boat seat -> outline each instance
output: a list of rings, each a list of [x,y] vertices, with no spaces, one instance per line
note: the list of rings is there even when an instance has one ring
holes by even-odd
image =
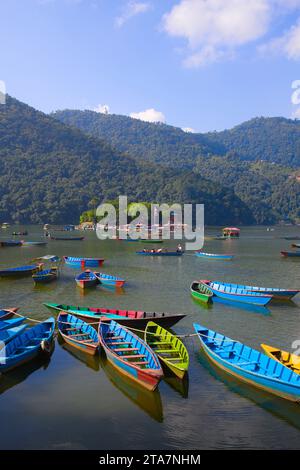
[[[156,351],[160,354],[161,353],[171,353],[178,352],[178,350],[174,349],[166,349],[164,350],[158,350]]]
[[[120,356],[123,358],[121,359],[138,358],[142,358],[147,356],[143,354],[137,354],[135,355],[124,355]]]
[[[115,353],[116,352],[131,351],[137,351],[140,349],[136,348],[114,348]]]
[[[150,346],[154,345],[158,345],[162,344],[160,345],[166,345],[171,343],[169,342],[156,341],[154,342],[149,343]]]
[[[214,352],[219,353],[223,352],[221,353],[227,353],[227,352],[229,353],[234,351],[235,349],[234,347],[229,349],[221,348],[219,348],[212,351]]]
[[[179,357],[175,357],[173,358],[168,358],[168,361],[176,362],[174,361],[182,362],[182,359]]]
[[[124,339],[124,337],[122,336],[117,336],[111,335],[110,337],[109,335],[107,339],[111,340],[112,339]]]
[[[145,365],[149,364],[149,361],[139,361],[137,362],[131,362],[131,364],[136,365]]]
[[[256,361],[250,361],[248,362],[244,362],[236,363],[233,365],[240,366],[256,365],[258,365],[258,362]]]
[[[81,333],[77,334],[73,334],[69,335],[69,337],[73,337],[84,336],[91,336],[87,333]]]
[[[122,342],[124,341],[117,342],[119,341],[115,341],[113,342],[111,341],[107,344],[112,345],[120,345],[129,344],[129,345],[133,343],[129,342],[124,342],[126,341]]]

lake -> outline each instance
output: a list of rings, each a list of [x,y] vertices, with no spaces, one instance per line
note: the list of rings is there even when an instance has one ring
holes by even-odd
[[[300,406],[274,397],[233,379],[213,366],[200,351],[199,340],[193,336],[184,339],[191,358],[188,380],[181,382],[171,377],[164,379],[154,393],[145,391],[120,375],[103,357],[91,358],[67,347],[58,339],[53,354],[48,362],[38,360],[0,377],[1,449],[254,449],[300,449]],[[189,286],[194,279],[211,279],[248,284],[291,288],[300,286],[300,259],[282,259],[279,250],[288,249],[292,242],[279,238],[300,233],[300,227],[277,227],[270,233],[264,227],[242,227],[240,240],[206,240],[204,251],[215,253],[232,253],[236,256],[232,262],[201,259],[189,252],[180,258],[155,258],[139,256],[135,253],[143,244],[114,241],[99,241],[94,232],[85,232],[85,241],[49,241],[46,247],[26,247],[0,248],[0,267],[26,265],[32,258],[48,254],[106,258],[102,271],[123,277],[128,281],[123,290],[99,287],[83,295],[73,280],[78,270],[63,266],[59,280],[49,285],[35,287],[30,277],[17,280],[0,280],[0,305],[4,307],[19,307],[22,314],[38,320],[45,319],[50,315],[42,302],[57,302],[66,304],[177,313],[186,313],[186,317],[173,327],[177,334],[194,333],[192,323],[197,322],[258,349],[263,342],[291,351],[293,341],[300,340],[300,294],[294,302],[273,304],[267,309],[255,309],[216,302],[208,309],[190,297]],[[42,226],[27,226],[28,236],[19,238],[38,240],[42,235]],[[0,232],[0,239],[10,238],[10,233],[21,228],[13,226]],[[206,236],[217,235],[221,229],[211,228],[206,230]],[[175,247],[178,242],[170,241],[163,245],[169,248]]]

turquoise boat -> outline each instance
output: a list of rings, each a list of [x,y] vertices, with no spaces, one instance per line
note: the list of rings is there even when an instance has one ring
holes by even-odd
[[[212,291],[215,296],[229,300],[238,302],[247,303],[264,306],[270,302],[273,296],[256,292],[252,292],[247,290],[236,287],[230,287],[223,284],[206,280],[201,280],[198,282],[207,286]]]
[[[58,329],[60,334],[66,343],[73,347],[91,355],[95,355],[98,350],[99,342],[97,332],[94,327],[74,316],[68,313],[60,312],[58,319]]]
[[[21,334],[27,327],[27,325],[19,325],[21,326],[16,326],[12,328],[2,330],[1,332],[0,330],[0,344],[2,341],[5,345],[6,344],[17,336]]]
[[[204,351],[211,361],[217,366],[231,375],[245,382],[279,397],[295,402],[300,402],[300,375],[259,351],[255,350],[248,346],[198,324],[194,323],[194,327]]]
[[[87,267],[97,267],[102,266],[103,262],[104,264],[104,259],[100,258],[96,258],[78,257],[63,256],[66,265],[77,268],[80,267],[84,268]]]
[[[20,366],[25,363],[31,360],[43,352],[49,354],[50,352],[50,342],[53,337],[55,329],[55,319],[52,317],[27,330],[20,335],[17,336],[0,350],[0,372],[5,372]]]
[[[215,285],[217,284],[225,288],[240,289],[256,293],[271,295],[275,298],[281,300],[288,300],[300,293],[300,290],[296,289],[285,289],[281,288],[263,287],[244,285],[237,284],[231,283],[225,283],[217,281],[212,281]]]
[[[109,286],[122,287],[124,286],[125,282],[125,280],[121,278],[111,275],[103,273],[98,272],[94,272],[94,273],[98,279],[101,284]]]
[[[233,259],[234,257],[234,255],[224,254],[218,254],[199,252],[195,252],[195,255],[198,257],[213,260],[222,260],[229,261]]]

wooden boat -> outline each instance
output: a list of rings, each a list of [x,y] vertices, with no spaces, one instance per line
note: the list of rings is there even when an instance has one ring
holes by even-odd
[[[24,232],[14,232],[13,231],[12,236],[27,236],[28,234],[28,232],[26,231],[22,231]]]
[[[41,241],[21,241],[22,246],[43,246],[47,245],[47,242]]]
[[[35,283],[43,283],[43,284],[52,282],[58,278],[58,268],[56,267],[52,267],[52,268],[44,270],[42,270],[37,273],[32,275],[32,278]]]
[[[85,271],[77,275],[75,278],[76,283],[79,287],[84,289],[96,286],[99,282],[97,276],[92,272],[88,270]]]
[[[144,339],[145,341],[157,355],[162,363],[170,369],[175,375],[181,379],[183,378],[187,371],[189,366],[189,356],[186,347],[180,339],[154,322],[148,322],[144,335]]]
[[[43,265],[44,264],[39,264],[35,265],[30,265],[4,269],[5,270],[0,270],[0,277],[19,277],[28,276],[33,274],[41,270]]]
[[[228,255],[216,254],[200,252],[195,252],[195,255],[202,258],[214,260],[226,260],[228,261],[233,259],[234,257],[234,255]]]
[[[194,281],[190,286],[190,290],[192,297],[205,303],[212,302],[213,293],[212,292],[207,286],[203,284],[198,281]]]
[[[7,329],[9,329],[14,328],[22,324],[26,318],[27,317],[21,317],[10,319],[2,319],[0,316],[0,331]]]
[[[221,283],[205,280],[200,280],[199,282],[207,286],[213,293],[215,295],[222,298],[233,301],[242,302],[258,305],[265,305],[269,303],[273,296],[256,292],[253,292],[235,287],[229,287]]]
[[[144,387],[149,390],[155,390],[163,374],[158,358],[148,345],[144,341],[124,327],[113,320],[99,322],[98,332],[100,342],[106,354],[108,361],[117,368],[119,372],[130,378]]]
[[[284,351],[279,349],[265,344],[261,344],[262,349],[263,349],[266,354],[266,355],[279,362],[290,369],[294,372],[298,374],[300,374],[300,356],[297,355],[289,352]]]
[[[0,309],[0,321],[5,320],[10,318],[17,312],[18,308],[11,308],[9,309]]]
[[[140,242],[145,243],[155,244],[159,244],[163,243],[163,240],[159,239],[139,239]]]
[[[186,316],[185,314],[176,314],[139,311],[101,308],[83,307],[72,306],[63,304],[49,303],[43,303],[51,312],[58,312],[62,311],[73,314],[82,319],[93,323],[99,321],[103,318],[110,318],[115,319],[121,324],[129,327],[143,329],[149,321],[154,321],[158,324],[167,327],[171,327]]]
[[[194,323],[194,327],[204,351],[214,364],[231,375],[247,383],[264,390],[270,393],[295,402],[299,402],[300,398],[300,379],[299,375],[290,370],[279,362],[252,348],[198,324]]]
[[[83,267],[81,268],[90,267],[95,267],[102,266],[104,262],[104,259],[100,258],[95,258],[75,257],[63,256],[64,262],[65,260],[66,265],[74,267]]]
[[[11,247],[20,246],[22,245],[22,241],[11,240],[7,240],[5,241],[0,241],[0,246],[5,247]]]
[[[50,349],[50,343],[53,337],[55,328],[55,322],[54,318],[50,318],[27,330],[16,337],[0,350],[0,355],[1,359],[0,364],[0,372],[5,372],[21,365],[31,360],[42,352],[49,353]]]
[[[33,261],[38,262],[58,263],[62,260],[61,259],[59,256],[55,255],[46,255],[44,256],[38,257],[33,260]]]
[[[125,283],[125,280],[121,278],[111,275],[103,273],[96,272],[94,273],[101,284],[110,286],[123,287]]]
[[[27,327],[27,325],[20,325],[8,329],[4,329],[0,331],[0,345],[2,341],[5,345],[6,344],[24,331]]]
[[[50,236],[51,240],[64,241],[82,241],[84,238],[84,236],[76,237],[56,237]]]
[[[300,250],[300,244],[292,244],[291,246],[294,248],[299,248]]]
[[[73,347],[91,355],[95,355],[98,349],[99,343],[98,336],[96,330],[92,326],[76,317],[73,315],[63,312],[61,312],[58,317],[58,329],[60,334],[66,343]]]
[[[263,287],[244,285],[229,283],[223,283],[216,281],[212,281],[216,284],[224,286],[222,287],[230,288],[239,289],[261,294],[272,295],[272,297],[281,300],[289,300],[300,292],[300,290],[294,289],[273,288],[271,287]]]
[[[144,251],[139,251],[135,252],[139,255],[152,256],[182,256],[183,254],[183,252],[178,251],[172,252],[156,250],[142,250]]]
[[[291,252],[285,251],[281,251],[281,255],[284,257],[300,257],[300,251],[295,251]]]
[[[294,235],[296,236],[292,236],[284,237],[282,238],[289,241],[297,240],[300,240],[300,236]]]

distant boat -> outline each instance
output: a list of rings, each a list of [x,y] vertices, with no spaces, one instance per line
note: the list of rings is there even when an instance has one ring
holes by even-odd
[[[11,225],[8,223],[4,223],[6,222],[2,223],[1,229],[2,227],[2,229],[6,229]]]
[[[229,374],[245,382],[279,397],[296,402],[300,401],[300,386],[299,375],[293,372],[283,365],[260,352],[248,346],[198,324],[194,323],[194,327],[204,351],[209,358],[215,365]]]
[[[300,250],[300,244],[292,244],[291,246],[294,248],[299,248]]]
[[[0,246],[5,247],[11,247],[20,246],[22,245],[22,241],[10,240],[6,240],[4,241],[0,241]]]
[[[229,287],[224,284],[213,281],[203,280],[198,281],[207,286],[212,291],[214,295],[225,299],[239,302],[243,302],[258,305],[265,305],[269,303],[272,298],[272,295],[269,295],[253,292],[243,289],[236,287]]]
[[[87,323],[79,319],[73,315],[67,313],[61,312],[58,317],[58,330],[65,342],[71,346],[84,352],[91,355],[95,355],[98,350],[99,342],[97,332],[95,328]]]
[[[140,239],[139,241],[143,243],[158,244],[164,243],[163,242],[163,240],[159,239]]]
[[[170,327],[174,325],[186,316],[186,314],[176,314],[156,312],[150,312],[130,310],[85,307],[80,307],[54,303],[43,303],[50,310],[55,313],[63,311],[75,315],[85,321],[94,322],[92,323],[99,321],[104,318],[111,318],[116,320],[120,324],[135,328],[144,329],[149,321],[153,321],[156,323],[165,327]]]
[[[222,286],[228,289],[241,289],[241,290],[270,295],[277,299],[284,300],[289,300],[300,292],[300,290],[296,289],[285,289],[281,288],[263,287],[236,284],[232,283],[223,283],[216,281],[212,281],[213,284],[217,284]]]
[[[95,267],[102,266],[104,262],[104,258],[95,258],[77,257],[63,256],[63,258],[67,266],[68,265],[74,267],[83,267],[81,268],[90,267]]]
[[[300,257],[300,251],[295,251],[291,252],[285,251],[281,251],[281,255],[284,257]]]
[[[0,372],[5,372],[15,368],[31,360],[43,352],[49,354],[50,348],[50,342],[53,338],[55,327],[55,322],[54,318],[49,318],[49,319],[34,326],[16,337],[0,350],[1,361],[0,366]]]
[[[28,276],[33,274],[41,270],[42,264],[37,264],[39,265],[34,265],[22,266],[13,268],[9,268],[0,270],[0,277],[17,277]]]
[[[196,256],[208,259],[215,260],[226,260],[228,261],[233,259],[234,257],[234,255],[224,254],[216,254],[200,252],[195,252],[195,254]]]
[[[47,242],[41,241],[21,241],[22,246],[44,246],[48,243]]]
[[[52,267],[52,268],[44,270],[42,270],[32,275],[32,278],[35,283],[41,284],[49,283],[57,279],[58,277],[58,268],[56,267]]]
[[[291,241],[296,240],[300,240],[300,236],[296,236],[298,235],[294,236],[282,237],[283,239]]]
[[[183,254],[183,252],[177,251],[173,252],[153,250],[142,250],[144,251],[139,251],[135,252],[139,255],[152,256],[182,256]]]
[[[199,281],[194,281],[191,286],[190,290],[192,297],[205,303],[212,302],[213,294],[211,290],[207,286],[202,283],[199,283]]]
[[[108,321],[100,322],[99,327],[99,339],[109,362],[122,374],[130,378],[142,386],[151,391],[155,390],[159,382],[163,376],[163,372],[158,359],[156,355],[146,343],[136,335],[121,325],[112,320]]]
[[[101,284],[111,286],[119,287],[123,287],[125,283],[125,280],[121,278],[111,275],[108,274],[95,272],[94,274],[95,274]]]
[[[51,236],[51,240],[64,241],[80,241],[84,239],[84,236],[78,237],[55,237]]]
[[[28,232],[26,231],[21,232],[23,231],[19,232],[14,232],[13,231],[12,236],[27,236],[28,234]]]
[[[88,270],[81,273],[75,277],[76,285],[83,289],[92,287],[96,286],[99,282],[99,281],[96,275],[92,272]]]

